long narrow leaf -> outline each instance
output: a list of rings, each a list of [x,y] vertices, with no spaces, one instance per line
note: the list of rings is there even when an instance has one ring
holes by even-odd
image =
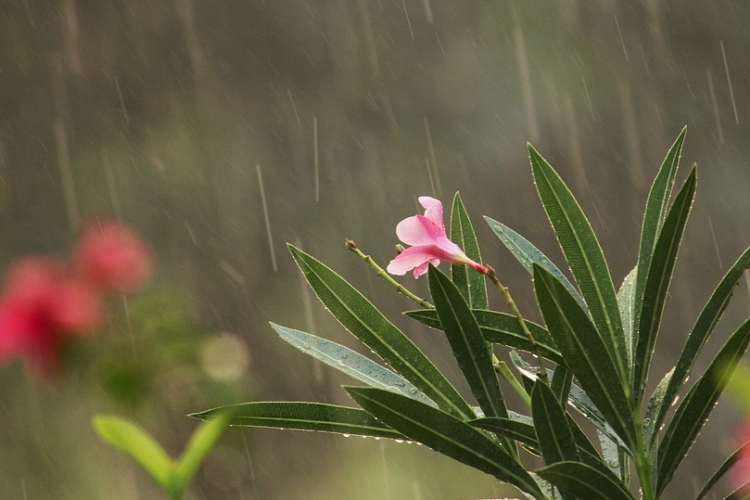
[[[279,334],[282,339],[306,353],[348,375],[373,387],[396,391],[432,406],[437,406],[432,400],[405,379],[388,369],[351,349],[336,343],[311,334],[271,323],[272,328]]]
[[[485,216],[485,220],[494,233],[529,273],[533,276],[533,264],[536,264],[544,268],[559,279],[581,306],[588,314],[588,308],[579,293],[566,277],[555,264],[534,245],[521,235],[509,227],[489,217]]]
[[[320,403],[298,402],[252,402],[220,407],[189,415],[204,420],[226,412],[230,413],[229,425],[236,426],[301,430],[398,439],[404,439],[403,435],[383,424],[362,409]]]
[[[711,364],[704,375],[699,379],[676,410],[675,415],[666,430],[658,451],[658,473],[657,494],[661,493],[670,480],[696,438],[727,384],[750,342],[750,320],[746,320],[732,335]]]
[[[694,500],[701,500],[705,497],[715,484],[719,482],[724,476],[737,462],[741,456],[745,456],[750,448],[750,442],[746,442],[731,454],[720,466],[709,479]]]
[[[428,274],[430,290],[440,322],[453,351],[454,356],[483,412],[486,417],[507,417],[508,415],[501,389],[493,368],[491,358],[481,331],[468,305],[458,289],[447,276],[431,265]]]
[[[535,472],[540,476],[554,485],[562,491],[572,494],[577,498],[589,500],[633,500],[633,497],[623,484],[611,476],[589,465],[578,462],[560,462]]]
[[[618,305],[622,319],[629,366],[632,366],[633,354],[635,350],[635,341],[633,333],[633,314],[636,276],[637,272],[637,265],[625,277],[617,294]]]
[[[92,420],[92,424],[99,437],[134,460],[145,471],[164,489],[169,489],[174,463],[159,443],[147,432],[139,426],[129,421],[116,416],[108,415],[98,415]]]
[[[638,321],[636,347],[634,358],[633,385],[636,401],[640,401],[645,386],[665,303],[681,240],[694,198],[696,186],[696,169],[694,168],[675,199],[674,203],[670,209],[656,243],[650,264]]]
[[[504,436],[514,440],[528,447],[533,448],[538,450],[539,444],[535,430],[533,425],[508,418],[492,417],[487,417],[478,419],[467,422],[472,426],[490,431]]]
[[[639,322],[648,275],[655,246],[661,230],[663,222],[666,216],[669,199],[671,195],[686,133],[686,127],[684,127],[671,147],[662,164],[651,186],[647,201],[643,219],[639,249],[638,268],[635,287],[632,323],[635,330]],[[637,335],[638,331],[633,331]]]
[[[537,381],[534,385],[531,395],[532,401],[532,415],[535,429],[543,458],[548,465],[565,461],[579,461],[580,457],[573,433],[568,424],[567,415],[552,391],[546,383]]]
[[[206,456],[214,446],[226,429],[231,418],[231,414],[220,414],[208,421],[202,422],[200,426],[194,431],[184,451],[177,462],[174,472],[172,482],[173,487],[178,491],[184,491],[195,474]]]
[[[385,424],[406,436],[458,461],[492,475],[499,479],[510,483],[539,499],[545,498],[533,479],[518,461],[481,431],[447,413],[392,392],[372,388],[346,387],[347,391],[360,406]]]
[[[317,296],[342,325],[405,378],[417,387],[442,408],[451,413],[466,418],[474,418],[470,407],[456,390],[416,345],[387,319],[376,307],[351,285],[325,265],[292,245],[288,245],[295,260]]]
[[[663,422],[671,405],[684,383],[697,357],[726,309],[741,276],[750,266],[750,249],[747,249],[730,268],[717,286],[702,310],[686,341],[664,395],[663,402],[659,408],[654,420],[654,428],[659,428]]]
[[[529,352],[533,350],[529,339],[521,329],[515,316],[494,311],[473,309],[472,312],[479,326],[486,341]],[[535,338],[542,356],[558,364],[565,363],[552,338],[544,327],[525,319],[525,324]],[[432,328],[441,330],[442,326],[435,310],[431,309],[408,311],[404,314]]]
[[[452,204],[450,230],[450,239],[459,246],[469,258],[477,262],[481,262],[481,256],[475,232],[459,193],[456,193]],[[488,309],[488,304],[486,281],[484,276],[465,265],[451,265],[451,272],[452,281],[459,289],[471,308],[478,309]]]
[[[535,266],[534,280],[537,300],[550,332],[553,336],[568,366],[591,399],[620,437],[635,450],[635,429],[630,405],[625,394],[624,382],[614,365],[602,339],[585,313],[561,283],[552,275],[541,267]]]
[[[626,379],[629,372],[623,328],[615,291],[610,272],[598,241],[586,217],[570,191],[560,177],[530,144],[529,151],[532,169],[538,193],[568,263],[588,307],[597,330],[621,378]]]

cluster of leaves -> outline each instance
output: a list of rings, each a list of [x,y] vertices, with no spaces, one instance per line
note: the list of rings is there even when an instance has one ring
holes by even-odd
[[[696,172],[694,167],[670,204],[678,163],[685,135],[684,129],[669,151],[650,190],[644,216],[637,264],[617,292],[601,248],[582,210],[560,177],[532,146],[528,147],[536,187],[578,288],[533,244],[505,225],[486,217],[491,229],[532,276],[537,301],[546,327],[489,308],[484,277],[463,266],[453,266],[451,277],[431,266],[427,278],[434,307],[405,313],[411,318],[444,332],[479,407],[471,406],[420,349],[357,290],[324,264],[291,245],[291,253],[315,293],[337,320],[384,361],[388,368],[339,344],[296,330],[272,324],[279,335],[294,346],[365,384],[344,388],[360,408],[297,402],[253,402],[231,406],[231,425],[321,431],[415,441],[517,487],[528,498],[633,500],[636,488],[645,500],[660,498],[702,428],[750,341],[750,319],[735,330],[705,371],[689,388],[685,386],[693,364],[726,308],[739,277],[750,264],[750,249],[745,251],[717,285],[690,332],[676,366],[665,375],[646,403],[649,369],[678,250],[695,194]],[[505,368],[492,353],[494,343],[511,348],[511,359],[522,381],[515,386],[529,406],[518,412],[508,410],[498,376]],[[481,261],[476,236],[460,197],[456,196],[451,212],[451,237],[472,260]],[[543,458],[546,466],[529,471],[519,456],[520,447]],[[729,461],[714,474],[696,498],[701,499],[728,469]],[[516,351],[537,352],[544,358],[537,367],[526,363]],[[570,407],[592,425],[588,434],[569,413]],[[683,389],[687,391],[669,420],[669,410]],[[227,408],[219,408],[194,415],[205,419]]]

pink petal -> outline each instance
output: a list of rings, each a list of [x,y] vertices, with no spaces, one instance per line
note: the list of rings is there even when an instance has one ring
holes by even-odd
[[[418,278],[422,275],[427,273],[429,264],[433,264],[435,267],[441,263],[437,258],[432,260],[424,263],[414,268],[413,274],[414,278]]]
[[[436,260],[435,256],[427,250],[434,247],[415,246],[406,249],[389,263],[387,267],[387,272],[394,275],[404,275],[409,271],[431,261]]]
[[[405,244],[415,246],[437,244],[438,240],[446,238],[445,231],[427,217],[420,215],[416,215],[403,220],[397,225],[396,232],[399,239]]]
[[[434,223],[445,233],[445,229],[443,217],[443,207],[441,202],[437,199],[426,196],[418,197],[418,200],[425,210],[424,216],[431,220]]]

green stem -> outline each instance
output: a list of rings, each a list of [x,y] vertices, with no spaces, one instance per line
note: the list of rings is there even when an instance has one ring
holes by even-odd
[[[634,411],[634,419],[636,423],[636,441],[637,447],[635,455],[635,460],[636,468],[639,479],[642,500],[656,500],[654,489],[651,459],[650,451],[643,439],[642,430],[643,426],[637,411]]]
[[[497,359],[493,353],[493,367],[496,373],[497,373],[510,384],[511,387],[529,408],[531,405],[531,398],[530,396],[523,386],[513,374],[506,363]]]
[[[489,266],[483,266],[487,268],[484,273],[501,292],[505,299],[507,304],[516,318],[521,329],[528,339],[531,344],[531,352],[537,357],[539,364],[539,371],[538,376],[544,383],[548,383],[548,378],[546,369],[537,343],[533,335],[528,328],[524,319],[514,301],[507,287],[502,284],[496,274],[493,268]]]
[[[394,287],[399,292],[417,303],[424,308],[430,309],[434,309],[434,306],[426,300],[419,297],[405,288],[405,287],[397,282],[370,257],[359,250],[356,244],[352,240],[346,239],[345,242],[347,248],[352,251],[365,261],[366,263],[376,271],[377,276],[383,279]]]

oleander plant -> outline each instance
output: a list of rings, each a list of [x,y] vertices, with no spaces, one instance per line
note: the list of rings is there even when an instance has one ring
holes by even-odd
[[[561,177],[530,144],[528,149],[535,185],[574,281],[570,282],[558,267],[526,238],[498,221],[484,217],[491,230],[530,274],[543,325],[525,320],[494,269],[483,262],[473,226],[458,193],[453,201],[448,232],[444,226],[441,202],[428,196],[419,199],[426,213],[407,218],[397,225],[397,236],[406,245],[384,270],[350,240],[345,244],[398,291],[420,305],[405,315],[445,335],[472,395],[461,394],[421,350],[359,291],[319,260],[289,244],[290,252],[317,297],[344,327],[383,361],[377,362],[330,340],[272,323],[281,338],[320,361],[352,377],[359,385],[344,386],[356,407],[304,402],[251,402],[208,410],[192,415],[205,420],[222,413],[231,425],[329,432],[417,442],[518,488],[521,499],[652,500],[662,497],[727,386],[750,341],[750,318],[732,332],[702,374],[693,373],[694,363],[723,314],[742,274],[750,265],[750,248],[725,273],[698,315],[674,367],[665,374],[650,369],[676,259],[696,191],[696,167],[673,196],[673,189],[686,131],[682,131],[667,154],[650,189],[643,218],[637,263],[616,290],[608,264],[587,218]],[[403,275],[412,269],[414,278],[426,274],[431,297],[421,299],[389,275]],[[715,471],[695,498],[704,499],[730,469],[740,449]],[[489,309],[487,282],[504,297],[508,313]],[[747,476],[734,483],[731,499],[747,495]],[[450,277],[436,267],[442,260],[451,264]],[[495,346],[509,347],[509,364],[497,358],[508,352]],[[510,390],[518,397],[505,398]]]

